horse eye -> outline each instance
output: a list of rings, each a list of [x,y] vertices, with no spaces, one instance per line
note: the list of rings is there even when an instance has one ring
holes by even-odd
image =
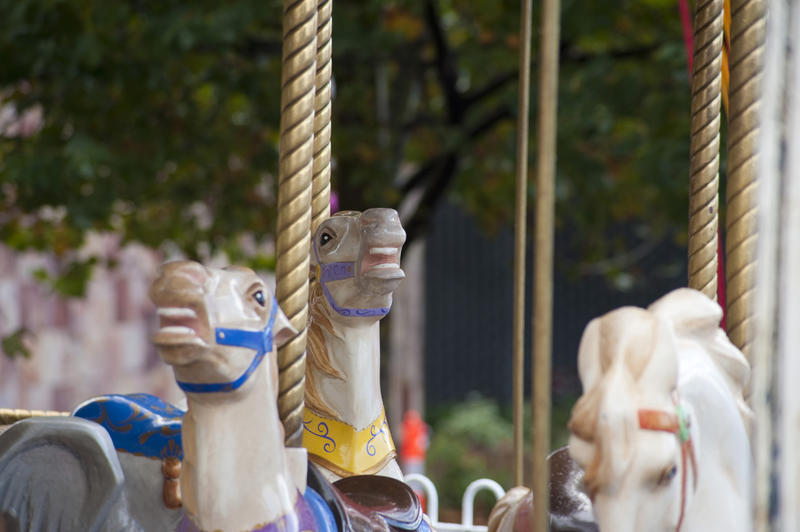
[[[253,294],[253,297],[260,306],[264,307],[266,302],[264,294],[262,290],[259,290]]]
[[[321,234],[320,239],[320,245],[324,245],[328,242],[333,239],[332,235],[326,232],[325,232]]]
[[[665,485],[669,483],[676,476],[677,472],[677,465],[673,465],[667,469],[663,472],[659,481],[660,484]]]

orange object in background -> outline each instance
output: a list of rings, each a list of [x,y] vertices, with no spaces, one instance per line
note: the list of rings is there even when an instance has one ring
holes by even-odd
[[[427,449],[429,444],[428,431],[428,427],[422,419],[419,413],[414,410],[407,410],[402,423],[402,441],[399,452],[400,463],[404,474],[417,473],[424,474]],[[424,492],[420,490],[416,483],[412,483],[412,487],[420,500],[425,512],[426,500]]]

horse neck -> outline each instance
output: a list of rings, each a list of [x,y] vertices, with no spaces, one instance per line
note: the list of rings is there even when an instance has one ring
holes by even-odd
[[[724,379],[711,359],[707,357],[682,357],[680,363],[679,392],[681,399],[691,407],[692,429],[698,468],[698,484],[687,513],[685,530],[715,529],[736,531],[749,529],[746,524],[751,522],[750,514],[749,493],[751,482],[751,452],[747,431],[734,398],[730,393]]]
[[[380,354],[379,321],[354,326],[343,320],[335,322],[336,334],[324,330],[325,342],[331,363],[342,375],[341,379],[325,375],[319,374],[319,393],[321,398],[338,416],[340,420],[360,430],[372,423],[382,411],[383,407],[380,385]]]
[[[273,522],[287,514],[292,514],[297,491],[289,475],[276,403],[266,372],[266,364],[262,364],[242,389],[227,393],[201,394],[187,394],[188,410],[183,420],[182,437],[184,456],[181,477],[181,489],[184,506],[195,525],[202,530],[252,530],[258,525]]]

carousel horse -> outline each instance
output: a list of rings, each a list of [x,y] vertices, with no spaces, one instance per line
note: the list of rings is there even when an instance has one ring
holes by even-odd
[[[752,457],[747,433],[752,415],[743,398],[750,372],[748,362],[719,327],[721,307],[701,293],[690,289],[678,289],[656,301],[647,310],[630,307],[620,308],[590,322],[581,339],[578,362],[583,393],[572,411],[569,427],[572,434],[569,445],[571,455],[585,471],[583,482],[592,500],[594,514],[601,531],[742,531],[751,529],[750,498]]]
[[[391,209],[368,209],[362,213],[353,211],[339,212],[322,222],[312,240],[311,261],[312,279],[309,297],[308,357],[306,367],[305,409],[303,427],[303,444],[309,451],[311,460],[319,464],[331,480],[353,475],[372,474],[402,478],[384,410],[380,386],[380,351],[379,322],[390,310],[393,292],[405,276],[399,264],[405,234],[396,212]]]
[[[420,507],[409,487],[392,479],[354,478],[339,488],[331,485],[307,463],[304,449],[285,449],[276,405],[277,366],[274,348],[294,332],[264,283],[250,270],[239,268],[213,270],[191,262],[166,263],[150,291],[162,323],[154,341],[163,360],[173,366],[177,383],[186,392],[188,409],[181,417],[180,436],[177,440],[161,405],[152,410],[140,395],[129,399],[127,406],[131,415],[123,419],[103,400],[97,400],[100,424],[76,417],[29,419],[16,424],[0,436],[0,523],[10,530],[169,530],[274,531],[427,530]],[[152,483],[162,484],[164,476],[179,482],[182,501],[181,509],[167,509],[165,504],[154,504],[146,510],[155,516],[171,512],[159,525],[141,522],[133,508],[146,506],[155,494],[131,489],[128,479],[138,475],[120,460],[124,450],[135,456],[149,440],[159,440],[163,453],[183,454],[179,475],[138,473]],[[107,427],[116,427],[114,442]],[[91,414],[91,401],[81,406]]]

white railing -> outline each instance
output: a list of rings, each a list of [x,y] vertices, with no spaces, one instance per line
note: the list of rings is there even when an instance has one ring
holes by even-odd
[[[405,475],[404,480],[409,484],[419,486],[425,494],[426,500],[426,511],[434,530],[448,532],[487,532],[487,526],[473,524],[474,508],[474,500],[477,493],[483,490],[491,491],[499,501],[505,494],[505,490],[496,481],[486,478],[476,480],[470,483],[465,490],[462,499],[462,519],[460,524],[443,522],[438,521],[439,505],[438,492],[434,484],[427,476],[417,473]]]

